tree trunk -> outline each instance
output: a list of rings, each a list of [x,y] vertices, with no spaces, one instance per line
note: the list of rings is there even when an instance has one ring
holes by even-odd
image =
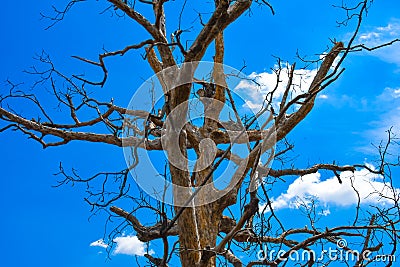
[[[202,250],[202,257],[198,267],[216,267],[216,256],[209,257],[208,253],[211,253],[210,249],[216,248],[216,242],[219,231],[219,226],[222,216],[222,212],[219,207],[219,201],[215,201],[210,203],[196,207],[196,217],[197,221],[199,238],[200,246]],[[212,185],[210,188],[210,183],[213,181],[211,176],[207,187],[203,187],[198,196],[198,200],[201,203],[207,203],[207,202],[213,194],[216,194],[216,190]],[[198,183],[202,183],[206,177],[210,170],[210,168],[206,168],[205,170],[196,173],[196,180]]]
[[[179,232],[180,256],[182,266],[196,266],[200,259],[200,251],[199,234],[197,229],[196,214],[196,208],[188,207],[183,210],[177,221]],[[186,191],[181,190],[183,189],[174,190],[174,199],[175,203],[180,204],[184,204],[191,194],[190,185],[190,178],[187,172],[178,169],[171,164],[170,163],[171,174],[173,182],[176,185],[185,186],[189,189]],[[182,207],[179,205],[174,205],[175,213],[178,213]]]

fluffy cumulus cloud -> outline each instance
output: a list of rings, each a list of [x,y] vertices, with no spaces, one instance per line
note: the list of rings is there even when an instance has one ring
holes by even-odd
[[[255,111],[261,110],[266,95],[274,90],[273,101],[276,106],[278,106],[286,89],[289,79],[289,74],[292,67],[290,64],[283,64],[282,69],[280,73],[278,86],[276,86],[277,82],[277,75],[275,71],[257,73],[255,72],[251,73],[246,79],[241,80],[234,90],[245,99],[245,105],[249,108]],[[300,94],[307,92],[318,70],[317,68],[313,69],[295,69],[293,75],[292,85],[290,93],[288,97],[292,99]],[[331,67],[331,71],[336,67],[341,57],[337,57]],[[329,99],[328,95],[319,93],[318,98],[323,99]],[[326,54],[321,54],[320,58],[322,61]],[[278,69],[278,65],[273,68]]]
[[[107,248],[108,246],[102,239],[98,239],[100,240],[95,241],[90,244],[90,246],[96,247]]]
[[[321,173],[317,173],[309,174],[298,178],[289,185],[287,191],[272,199],[272,206],[274,210],[286,208],[291,208],[295,209],[305,204],[310,203],[310,199],[316,199],[320,205],[327,208],[320,213],[325,216],[330,214],[328,207],[331,205],[344,207],[358,204],[359,198],[361,204],[373,204],[386,205],[391,204],[390,198],[393,198],[393,193],[389,186],[380,175],[374,174],[364,169],[353,172],[343,172],[339,175],[344,183],[340,184],[336,176],[332,177],[325,180],[321,180]],[[400,194],[400,189],[396,189],[396,194]],[[266,206],[261,206],[262,209]]]
[[[113,253],[116,254],[121,254],[135,256],[142,256],[147,253],[151,254],[155,254],[154,253],[153,249],[148,252],[146,250],[146,244],[140,241],[137,237],[138,236],[127,235],[129,236],[123,236],[117,237],[112,240],[116,243],[116,247]],[[90,246],[96,247],[100,247],[105,249],[109,246],[102,239],[98,239],[100,240],[95,241],[90,244]]]
[[[147,253],[146,250],[146,245],[137,238],[137,236],[120,236],[122,237],[117,237],[113,240],[115,241],[117,245],[114,251],[115,254],[122,254],[136,256],[142,256]],[[151,250],[150,249],[149,254],[153,254],[155,252]]]
[[[277,81],[277,76],[275,72],[271,70],[270,72],[252,73],[248,76],[248,80],[243,80],[236,86],[235,91],[242,95],[245,100],[245,105],[250,108],[256,111],[260,110],[267,94],[275,89]],[[290,94],[292,98],[297,95],[306,92],[309,88],[313,79],[317,72],[317,69],[295,69],[293,77],[293,89]],[[278,87],[274,93],[274,103],[279,105],[279,99],[281,99],[284,93],[289,80],[289,71],[291,67],[289,64],[286,64],[281,71]]]
[[[363,33],[359,36],[359,43],[364,44],[369,47],[374,47],[391,41],[400,37],[400,20],[396,19],[398,20],[393,20],[385,26],[376,27],[367,31]],[[372,54],[387,62],[394,63],[400,66],[400,43],[398,42],[388,47],[382,48],[372,52]]]

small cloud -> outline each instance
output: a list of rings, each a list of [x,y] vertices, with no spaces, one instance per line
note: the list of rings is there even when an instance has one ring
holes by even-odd
[[[146,253],[146,244],[140,241],[137,237],[138,236],[123,236],[119,237],[116,237],[113,241],[117,243],[117,245],[114,251],[114,254],[122,254],[134,256],[142,256],[147,253],[151,254],[155,254],[154,253],[153,249]]]
[[[322,210],[319,214],[323,216],[327,216],[331,214],[331,213],[329,209],[326,209]]]
[[[375,32],[368,32],[370,33],[365,33],[360,35],[359,39],[363,41],[370,41],[374,39],[378,39],[380,36],[380,34]],[[379,26],[378,30],[380,28]]]
[[[90,244],[90,246],[94,247],[98,247],[107,248],[108,246],[104,241],[103,239],[98,239],[100,240],[95,241]]]
[[[323,99],[328,99],[328,95],[324,94],[322,94],[318,96],[318,98]]]

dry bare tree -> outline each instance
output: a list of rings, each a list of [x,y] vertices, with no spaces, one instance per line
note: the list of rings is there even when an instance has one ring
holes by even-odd
[[[397,142],[390,131],[388,142],[379,147],[380,161],[377,168],[362,164],[340,166],[335,164],[320,163],[301,169],[284,162],[284,157],[293,147],[285,138],[310,113],[319,94],[345,73],[342,64],[351,53],[363,50],[372,50],[398,42],[399,38],[372,48],[355,42],[362,21],[372,1],[361,1],[352,6],[341,6],[347,15],[342,25],[354,20],[356,27],[348,42],[332,41],[330,49],[314,62],[304,62],[308,64],[318,64],[318,70],[309,87],[299,90],[293,79],[296,64],[286,65],[279,60],[276,66],[276,85],[266,96],[261,109],[253,113],[242,113],[236,102],[241,100],[232,89],[228,79],[247,79],[240,71],[228,72],[224,65],[224,30],[254,6],[265,6],[274,15],[273,6],[266,1],[240,0],[236,1],[216,0],[210,14],[198,14],[199,32],[179,28],[183,12],[178,18],[168,17],[163,7],[168,4],[182,10],[187,2],[161,0],[103,0],[110,5],[105,11],[134,21],[147,32],[148,39],[113,51],[104,52],[95,60],[80,56],[74,56],[79,62],[98,67],[103,76],[97,80],[79,75],[64,75],[44,52],[37,58],[46,68],[34,68],[29,72],[39,77],[34,87],[49,85],[59,105],[68,111],[67,122],[57,122],[36,96],[19,90],[19,86],[10,82],[8,93],[0,97],[0,118],[4,124],[0,132],[10,129],[21,132],[41,144],[43,148],[65,145],[72,141],[94,142],[125,148],[129,166],[122,171],[98,173],[91,177],[80,177],[75,171],[69,172],[60,165],[61,185],[72,182],[87,184],[88,197],[84,200],[96,210],[106,210],[124,222],[118,227],[132,227],[142,242],[161,240],[164,246],[159,258],[146,254],[149,263],[155,266],[169,266],[178,253],[181,266],[260,266],[283,266],[293,252],[308,252],[317,247],[322,251],[327,246],[346,238],[353,241],[341,247],[353,256],[359,251],[364,256],[356,259],[355,266],[365,266],[373,261],[373,256],[380,252],[395,256],[399,239],[399,193],[392,184],[391,169],[399,164],[388,159],[388,147]],[[375,207],[366,215],[360,215],[358,205],[353,224],[324,228],[317,225],[314,199],[304,202],[303,209],[311,227],[286,228],[285,218],[278,218],[269,196],[271,190],[287,176],[302,176],[322,170],[331,171],[342,184],[341,172],[354,172],[361,169],[386,178],[387,194],[379,190],[374,193],[390,199],[390,207]],[[109,75],[108,58],[124,55],[132,50],[141,51],[155,75],[149,88],[155,92],[158,86],[162,93],[161,99],[154,99],[150,110],[133,109],[138,103],[134,102],[127,108],[118,106],[114,100],[104,101],[90,97],[89,88],[105,86]],[[159,174],[172,186],[156,193],[162,198],[150,199],[145,194],[135,195],[131,193],[135,183],[130,175],[141,163],[143,151],[165,151],[170,163],[164,166],[162,162],[158,167],[166,169]],[[32,102],[41,114],[36,118],[16,113],[8,102],[16,98]],[[239,255],[264,249],[284,248],[287,252],[276,257],[243,262]],[[226,162],[233,162],[236,167],[222,189],[214,185],[216,174]],[[51,27],[61,21],[70,9],[84,0],[70,0],[64,10],[54,9],[56,15],[46,17],[52,21]],[[197,77],[200,61],[205,60],[206,50],[213,53],[213,60],[208,75]],[[301,266],[327,266],[332,260],[326,257],[318,258],[312,255]],[[139,209],[148,209],[154,213],[155,224],[148,226],[149,219],[137,217]],[[196,122],[189,117],[193,109],[200,109],[203,119]],[[281,97],[276,97],[283,75],[288,77]],[[270,168],[272,160],[283,160],[279,168]],[[234,153],[232,147],[241,144],[243,153]],[[229,108],[230,119],[222,115],[224,108]],[[189,155],[195,155],[194,163],[190,166]],[[175,29],[168,28],[169,21],[174,21]],[[151,17],[144,17],[150,10],[155,14]],[[248,79],[248,83],[257,86],[256,81]],[[393,262],[389,261],[386,266],[392,266]],[[368,250],[370,257],[364,255]]]

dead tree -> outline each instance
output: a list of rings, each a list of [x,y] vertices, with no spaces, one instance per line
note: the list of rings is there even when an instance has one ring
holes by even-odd
[[[370,50],[393,44],[397,39],[374,48],[354,43],[363,19],[371,1],[362,1],[353,7],[341,6],[347,13],[346,21],[357,21],[353,35],[347,43],[334,41],[326,54],[315,62],[319,68],[310,86],[295,94],[293,80],[295,63],[286,70],[278,60],[276,87],[266,94],[263,107],[252,115],[240,114],[227,78],[233,76],[239,77],[241,73],[226,73],[224,67],[224,30],[253,7],[260,5],[268,7],[273,15],[273,7],[266,1],[241,0],[237,1],[215,0],[214,8],[208,17],[199,13],[200,31],[193,37],[188,30],[180,28],[181,13],[177,29],[168,29],[167,22],[174,19],[164,12],[164,5],[178,5],[167,0],[104,0],[110,4],[106,11],[130,19],[147,31],[148,39],[117,50],[100,54],[97,60],[74,56],[79,62],[98,67],[102,74],[98,80],[78,75],[67,76],[56,67],[47,54],[43,53],[37,58],[47,69],[34,68],[29,72],[40,77],[35,87],[48,84],[60,106],[67,109],[72,123],[58,123],[35,96],[19,90],[17,85],[10,83],[10,90],[0,98],[0,119],[5,123],[0,132],[10,129],[19,131],[41,144],[43,148],[65,145],[72,141],[94,142],[127,148],[130,152],[131,161],[127,169],[114,172],[103,172],[87,178],[80,177],[75,171],[71,174],[60,165],[61,184],[72,182],[90,184],[96,181],[104,186],[96,191],[88,189],[89,196],[85,200],[95,209],[107,209],[132,227],[141,241],[163,240],[164,248],[160,258],[146,255],[150,263],[156,266],[167,266],[175,252],[179,252],[181,266],[215,266],[220,262],[227,262],[233,266],[254,265],[282,266],[291,253],[297,251],[309,251],[317,245],[336,243],[344,237],[361,240],[361,251],[377,252],[389,248],[389,255],[395,255],[399,238],[398,228],[399,216],[398,193],[393,186],[387,189],[393,192],[392,207],[376,208],[369,218],[356,218],[354,224],[327,228],[318,227],[312,214],[312,205],[305,205],[305,211],[312,225],[310,229],[306,228],[286,229],[283,222],[275,214],[268,194],[273,187],[287,176],[301,176],[323,170],[331,171],[343,183],[339,172],[352,172],[362,168],[391,180],[389,169],[399,164],[386,161],[387,145],[380,148],[380,165],[375,169],[363,164],[344,165],[318,163],[306,168],[287,167],[270,168],[272,160],[281,158],[294,147],[285,138],[312,110],[318,95],[343,74],[342,64],[351,52]],[[141,51],[153,71],[163,93],[161,100],[153,105],[151,110],[138,110],[119,106],[113,101],[101,101],[90,96],[88,88],[106,86],[109,74],[107,63],[109,57],[122,56],[133,50]],[[155,205],[145,197],[130,195],[130,188],[134,183],[129,174],[141,163],[140,151],[164,151],[170,161],[161,175],[172,184],[173,205],[171,209],[161,200]],[[286,253],[280,257],[243,263],[236,250],[247,251],[261,249],[263,245],[286,248]],[[33,119],[16,113],[7,102],[16,98],[32,101],[42,115]],[[224,189],[216,188],[213,184],[215,174],[223,162],[233,162],[237,167]],[[196,71],[208,48],[214,52],[212,67],[208,77],[196,77]],[[198,100],[204,118],[200,124],[188,120],[191,99]],[[157,223],[148,227],[135,214],[141,208],[153,210]],[[83,0],[73,0],[62,10],[55,9],[55,16],[48,17],[52,22],[51,26],[62,20],[69,10]],[[284,74],[289,77],[283,94],[279,99],[273,98]],[[246,144],[247,156],[235,154],[232,150],[234,144]],[[321,264],[325,259],[310,258],[303,264],[310,266]],[[230,107],[232,117],[228,120],[220,115],[226,105]],[[193,168],[189,168],[188,153],[194,153],[197,157]],[[154,12],[154,18],[146,18],[140,11],[149,8]],[[365,266],[369,259],[360,257],[354,266]],[[124,199],[131,199],[137,207],[124,206]],[[260,199],[265,203],[269,213],[260,210]],[[342,246],[346,251],[355,252],[350,243]],[[391,241],[385,245],[379,240],[379,235]],[[230,208],[235,208],[236,212],[227,215]],[[354,242],[354,246],[358,248],[360,243]],[[395,141],[389,139],[388,146]],[[173,236],[177,242],[172,245]]]

